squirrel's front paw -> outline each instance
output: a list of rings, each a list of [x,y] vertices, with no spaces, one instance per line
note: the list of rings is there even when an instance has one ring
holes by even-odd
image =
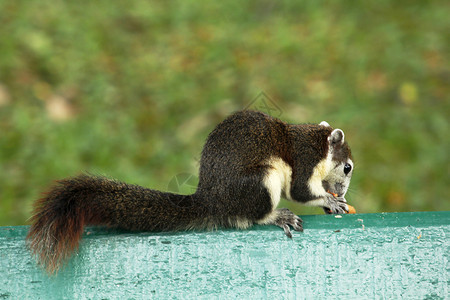
[[[336,197],[332,195],[326,196],[325,206],[323,208],[326,214],[343,214],[348,213],[349,209],[347,204],[345,198],[341,197]]]
[[[296,215],[286,208],[276,209],[277,215],[276,219],[275,217],[274,225],[276,225],[282,228],[287,236],[292,239],[292,234],[290,230],[291,225],[293,229],[297,231],[303,231],[302,222],[303,222],[301,218]]]

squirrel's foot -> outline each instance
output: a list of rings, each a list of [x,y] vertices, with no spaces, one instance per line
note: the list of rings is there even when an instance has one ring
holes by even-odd
[[[292,234],[290,230],[290,225],[294,230],[299,231],[303,231],[302,223],[302,219],[290,211],[290,210],[286,208],[282,208],[276,210],[277,215],[273,223],[273,224],[278,226],[282,228],[287,236],[292,239]]]
[[[343,197],[336,197],[332,195],[327,195],[325,198],[325,205],[323,208],[325,213],[330,214],[343,214],[348,213],[349,209],[347,204],[346,203],[346,199]]]

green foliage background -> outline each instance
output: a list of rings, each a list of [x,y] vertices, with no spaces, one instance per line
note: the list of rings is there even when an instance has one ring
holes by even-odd
[[[450,9],[447,1],[204,1],[0,1],[0,225],[26,224],[33,201],[57,179],[87,171],[166,191],[169,183],[179,173],[197,174],[198,160],[203,142],[214,126],[230,113],[251,105],[265,109],[257,96],[264,92],[282,120],[296,123],[328,121],[332,125],[343,129],[354,153],[356,168],[348,199],[360,212],[435,210],[449,210],[449,103],[449,55]],[[300,214],[321,213],[320,209],[305,208],[294,204],[283,203]]]

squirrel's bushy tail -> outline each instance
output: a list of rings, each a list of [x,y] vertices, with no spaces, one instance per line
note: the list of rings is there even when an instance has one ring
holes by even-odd
[[[80,176],[59,181],[44,197],[36,201],[27,240],[29,248],[49,273],[55,273],[61,265],[78,247],[82,234],[85,225],[101,225],[132,230],[166,231],[208,228],[213,222],[208,218],[208,214],[202,202],[197,199],[198,195],[181,195],[151,190],[140,186],[123,183],[103,177],[80,175]]]

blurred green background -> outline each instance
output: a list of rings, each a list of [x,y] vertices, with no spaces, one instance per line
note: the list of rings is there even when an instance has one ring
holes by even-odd
[[[450,210],[449,188],[449,93],[450,79],[449,56],[450,9],[448,1],[287,1],[226,1],[14,1],[0,0],[0,225],[26,224],[33,202],[57,179],[87,171],[162,190],[173,190],[184,182],[179,192],[191,192],[198,170],[198,161],[204,140],[217,123],[234,111],[249,107],[260,109],[289,122],[298,123],[328,121],[332,126],[342,128],[352,148],[356,163],[355,173],[347,199],[361,212],[436,210]],[[299,214],[323,213],[321,209],[283,203]]]

